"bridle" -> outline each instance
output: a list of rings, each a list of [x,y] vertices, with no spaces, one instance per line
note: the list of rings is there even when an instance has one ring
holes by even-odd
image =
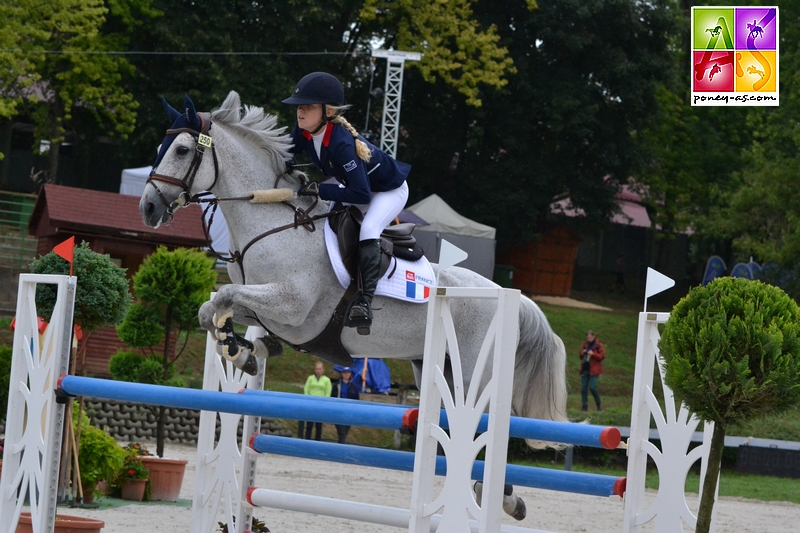
[[[190,192],[196,175],[202,162],[206,149],[211,148],[215,171],[214,180],[209,190],[213,189],[218,178],[219,171],[218,160],[212,138],[209,134],[212,123],[210,116],[204,113],[197,113],[201,126],[201,131],[188,128],[166,129],[166,135],[177,135],[183,133],[189,133],[195,140],[195,152],[189,168],[182,179],[156,173],[154,168],[146,182],[152,185],[165,205],[170,216],[174,215],[174,209],[200,201],[200,197],[196,195],[192,196]],[[155,182],[161,182],[177,186],[183,190],[175,200],[169,202]]]
[[[207,224],[203,223],[204,233],[209,251],[219,260],[228,263],[238,263],[242,277],[242,285],[246,282],[243,262],[245,253],[253,244],[270,235],[289,229],[296,229],[301,226],[309,232],[316,231],[315,221],[339,214],[344,210],[334,210],[316,215],[310,215],[320,201],[317,195],[307,209],[285,200],[278,202],[291,208],[294,214],[293,222],[269,230],[253,238],[239,251],[229,251],[227,256],[213,249],[211,239],[210,231],[214,215],[221,201],[254,201],[255,193],[238,197],[216,198],[211,191],[215,186],[219,176],[219,165],[212,137],[209,134],[212,123],[210,115],[205,113],[197,113],[201,123],[201,132],[190,128],[166,129],[166,135],[189,133],[195,140],[196,148],[192,161],[186,173],[182,179],[155,173],[154,169],[147,180],[154,188],[166,206],[168,213],[172,216],[176,208],[187,206],[193,203],[204,203],[208,204],[203,211],[203,220],[210,209],[211,211]],[[211,148],[214,164],[214,180],[207,190],[191,195],[191,188],[207,148]],[[162,182],[177,186],[183,190],[175,200],[169,202],[155,182]],[[277,189],[280,180],[291,172],[293,166],[287,166],[286,170],[276,176],[272,189]]]

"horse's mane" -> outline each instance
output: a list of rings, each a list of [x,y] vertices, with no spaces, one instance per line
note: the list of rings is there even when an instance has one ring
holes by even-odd
[[[273,163],[275,172],[281,175],[285,170],[285,162],[291,160],[292,156],[289,151],[292,143],[289,135],[284,133],[287,127],[276,127],[277,117],[273,115],[265,114],[263,108],[255,106],[244,106],[244,112],[237,92],[231,91],[219,108],[211,112],[211,119],[235,131],[242,137],[267,151]]]

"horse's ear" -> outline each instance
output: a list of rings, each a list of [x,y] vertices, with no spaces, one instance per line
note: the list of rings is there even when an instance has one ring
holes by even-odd
[[[167,114],[171,124],[175,122],[175,120],[182,114],[175,109],[168,103],[164,97],[162,97],[162,102],[164,109]]]
[[[201,128],[201,122],[198,116],[194,105],[190,97],[186,93],[184,96],[184,106],[186,110],[186,115],[190,126],[198,130]]]

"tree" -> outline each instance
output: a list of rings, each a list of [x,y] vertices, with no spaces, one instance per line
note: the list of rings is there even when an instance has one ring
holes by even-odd
[[[507,2],[500,11],[492,2],[475,3],[475,16],[483,27],[494,26],[516,69],[506,86],[483,93],[481,108],[469,108],[441,83],[431,86],[410,70],[405,80],[404,99],[413,102],[412,112],[403,106],[403,126],[409,131],[403,156],[414,164],[413,196],[438,193],[466,215],[496,227],[502,245],[531,239],[543,230],[554,199],[568,197],[595,225],[608,219],[615,209],[614,193],[644,163],[638,135],[653,121],[657,109],[656,88],[671,71],[673,36],[679,31],[678,18],[671,0],[658,2],[555,0],[530,11],[524,1]],[[436,117],[436,128],[431,128],[431,116]]]
[[[115,265],[107,254],[100,254],[91,250],[88,243],[84,241],[74,247],[73,274],[77,279],[73,321],[87,334],[101,327],[119,324],[125,316],[132,300],[125,274],[126,270]],[[29,267],[34,274],[47,274],[68,275],[70,271],[69,263],[53,251],[34,260]],[[36,293],[37,311],[44,320],[49,321],[54,309],[57,298],[57,288],[49,284],[38,284]]]
[[[455,88],[467,98],[466,104],[479,107],[482,103],[480,93],[482,86],[497,88],[505,86],[508,82],[508,76],[514,73],[513,60],[509,55],[508,49],[499,45],[500,38],[496,26],[492,24],[484,29],[473,13],[473,5],[477,0],[458,0],[446,2],[426,2],[418,0],[387,1],[383,0],[366,0],[360,12],[360,21],[373,35],[378,34],[399,50],[420,52],[424,54],[418,66],[425,81],[433,82],[440,78],[448,85]],[[536,0],[526,0],[526,7],[532,9],[536,7]]]
[[[7,47],[14,52],[6,59],[11,69],[0,73],[1,86],[9,88],[0,104],[0,115],[5,106],[5,116],[13,116],[23,109],[36,123],[34,150],[38,151],[39,141],[49,141],[49,178],[54,181],[58,175],[58,158],[60,146],[68,139],[74,141],[81,135],[70,127],[76,115],[86,114],[103,127],[106,135],[125,138],[134,130],[137,103],[122,82],[134,72],[124,56],[116,53],[126,44],[126,35],[139,23],[140,17],[153,15],[148,0],[109,0],[107,8],[103,0],[56,0],[48,2],[21,0],[4,9],[0,32]],[[121,32],[104,32],[103,27],[115,16]]]
[[[779,288],[756,281],[726,277],[715,279],[711,284],[693,289],[674,307],[658,345],[665,362],[665,383],[674,390],[693,413],[701,420],[714,423],[707,468],[704,480],[696,531],[702,533],[709,531],[726,430],[731,425],[787,410],[800,402],[800,307]]]
[[[189,332],[198,327],[197,316],[200,307],[209,297],[216,283],[216,273],[213,268],[214,260],[201,251],[181,248],[171,251],[161,246],[145,260],[133,278],[134,290],[137,300],[117,330],[121,340],[130,347],[139,348],[148,356],[135,365],[130,356],[118,354],[110,369],[115,379],[163,384],[170,383],[174,372],[173,364],[184,352]],[[164,431],[166,408],[160,405],[157,409],[157,454],[163,458],[165,436]],[[152,346],[163,341],[160,356],[156,356]]]
[[[686,145],[667,148],[676,163],[686,156],[683,162],[687,168],[702,168],[708,177],[706,195],[698,188],[685,187],[684,191],[692,197],[684,212],[693,230],[706,240],[714,239],[726,243],[731,250],[729,259],[748,260],[751,256],[759,263],[775,263],[787,276],[777,276],[773,281],[783,280],[781,287],[785,289],[796,288],[789,293],[798,298],[796,273],[800,264],[800,209],[800,190],[797,183],[797,169],[800,164],[800,137],[796,128],[800,117],[800,90],[797,83],[800,52],[790,44],[800,39],[800,1],[792,0],[781,4],[780,53],[780,70],[790,78],[781,80],[780,107],[708,108],[704,113],[695,107],[690,113],[700,119]],[[679,179],[676,186],[686,183]]]

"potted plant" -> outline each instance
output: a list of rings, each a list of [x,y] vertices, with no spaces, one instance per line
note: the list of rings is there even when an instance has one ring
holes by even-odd
[[[104,431],[91,425],[88,416],[83,412],[80,420],[81,432],[81,439],[79,447],[78,460],[85,502],[91,503],[97,491],[97,481],[111,479],[122,466],[125,458],[125,451],[111,436]]]
[[[117,481],[120,485],[121,495],[122,499],[132,501],[142,501],[145,493],[146,484],[150,474],[149,469],[142,464],[141,457],[130,454],[126,456],[122,467],[117,475]]]
[[[216,274],[213,260],[200,250],[180,249],[170,251],[162,246],[147,258],[133,277],[133,287],[137,299],[117,330],[120,338],[127,346],[141,349],[141,354],[123,351],[114,354],[109,363],[109,371],[114,379],[142,383],[177,386],[183,386],[182,382],[174,377],[174,364],[184,351],[189,332],[198,327],[197,316],[200,307],[208,298],[216,283]],[[166,408],[160,405],[149,408],[157,420],[157,457],[143,457],[142,462],[150,471],[150,487],[152,500],[177,501],[187,461],[164,459]]]

